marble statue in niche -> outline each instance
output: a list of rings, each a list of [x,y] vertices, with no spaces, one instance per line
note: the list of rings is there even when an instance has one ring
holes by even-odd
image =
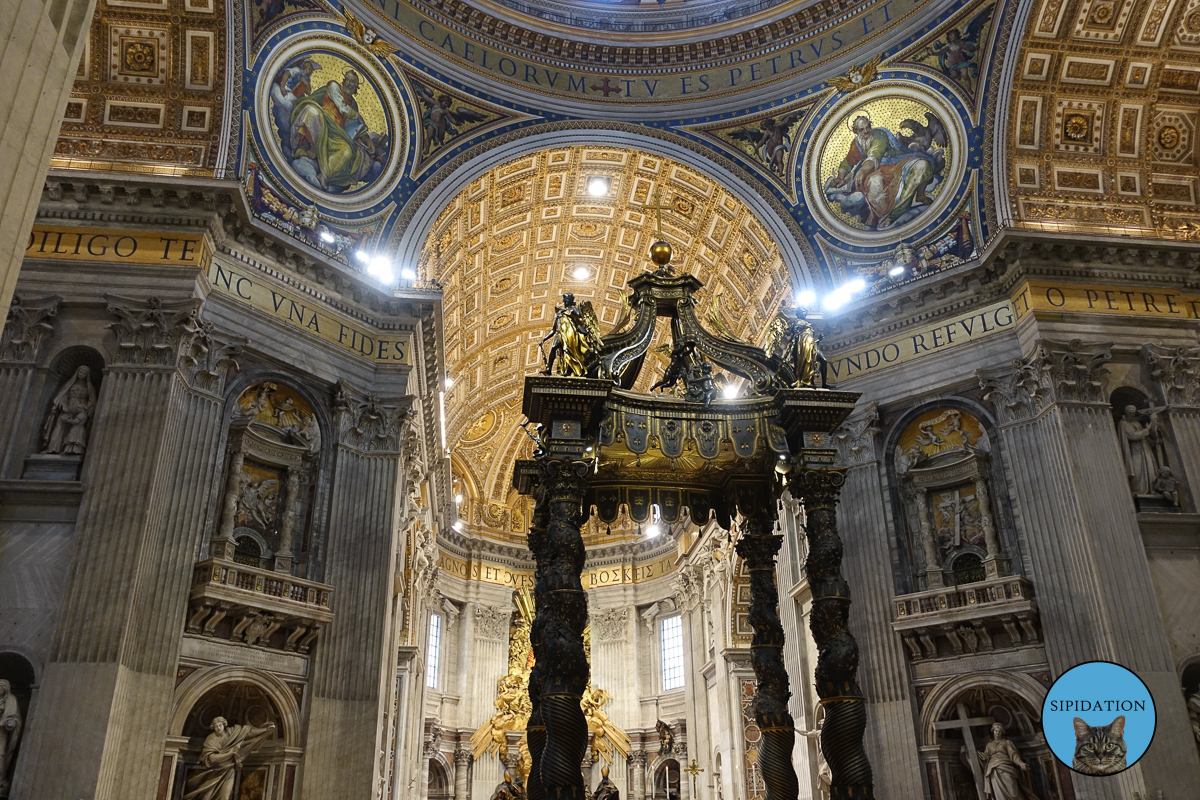
[[[12,691],[10,681],[0,678],[0,797],[7,797],[9,793],[8,774],[14,761],[16,749],[20,741],[23,729],[23,720],[17,699]]]
[[[1122,387],[1115,390],[1111,399],[1117,435],[1130,491],[1139,510],[1150,508],[1170,509],[1179,507],[1180,482],[1174,475],[1168,461],[1166,431],[1160,415],[1165,407],[1150,407],[1142,393],[1129,387]]]
[[[893,459],[913,570],[921,589],[976,582],[1006,575],[1009,563],[1000,542],[996,511],[991,498],[991,447],[986,433],[974,416],[960,409],[946,408],[928,411],[910,422],[897,441]]]
[[[96,392],[91,380],[91,372],[89,366],[80,366],[54,398],[43,429],[41,452],[46,454],[83,455],[87,447],[90,422],[94,416],[96,404]]]
[[[990,800],[1023,800],[1024,794],[1020,785],[1021,773],[1030,771],[1028,764],[1021,759],[1017,749],[1012,742],[1004,737],[1004,726],[997,721],[991,725],[991,739],[983,751],[977,753],[982,768],[986,797]]]
[[[263,728],[249,725],[229,725],[224,717],[218,716],[211,723],[212,732],[205,738],[200,757],[202,768],[193,773],[186,782],[183,800],[231,800],[237,775],[247,757],[275,733],[276,728],[274,722],[268,722]]]

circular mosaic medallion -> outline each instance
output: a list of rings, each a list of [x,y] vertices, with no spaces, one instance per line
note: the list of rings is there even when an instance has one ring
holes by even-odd
[[[917,85],[889,84],[842,99],[823,119],[812,141],[811,150],[817,157],[807,159],[805,186],[809,204],[819,222],[838,237],[850,241],[893,241],[934,221],[946,207],[961,182],[965,171],[966,139],[959,116],[942,97]]]
[[[330,205],[361,209],[380,198],[394,183],[405,141],[402,115],[390,80],[376,62],[360,55],[345,42],[313,37],[291,41],[271,55],[264,64],[255,99],[259,138],[276,169],[301,193]]]

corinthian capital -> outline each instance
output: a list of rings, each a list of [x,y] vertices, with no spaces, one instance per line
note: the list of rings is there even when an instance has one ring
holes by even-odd
[[[198,324],[196,334],[183,350],[180,356],[180,366],[191,385],[197,389],[215,394],[221,394],[228,378],[240,369],[235,358],[243,353],[248,340],[242,337],[224,336],[217,332],[211,322],[203,321]]]
[[[1200,406],[1200,347],[1190,346],[1164,346],[1147,344],[1142,347],[1142,355],[1149,373],[1156,384],[1165,403],[1172,406]]]
[[[853,413],[832,435],[833,441],[839,452],[840,462],[845,465],[852,466],[873,461],[877,458],[876,437],[879,432],[878,424],[879,418],[877,403],[872,402]]]
[[[381,453],[385,452],[398,453],[400,449],[402,426],[410,408],[410,401],[406,398],[397,398],[387,403],[373,394],[360,394],[343,382],[339,382],[335,393],[335,408],[341,441],[344,445],[366,452]]]
[[[55,317],[62,298],[58,296],[52,296],[33,298],[14,296],[8,314],[0,340],[0,362],[36,362],[41,344],[53,331],[52,321]]]
[[[1111,342],[1087,343],[1077,339],[1066,342],[1044,339],[1037,342],[1035,352],[1029,357],[1013,360],[1009,367],[976,372],[987,399],[992,401],[1002,424],[1032,418],[1052,402],[1104,404],[1103,380],[1109,371],[1105,365],[1111,358]]]
[[[132,298],[113,295],[104,295],[109,302],[108,311],[119,319],[107,326],[114,334],[117,340],[116,363],[125,365],[174,367],[191,346],[193,340],[200,331],[197,317],[203,301],[197,298],[168,302],[156,297],[144,298]]]

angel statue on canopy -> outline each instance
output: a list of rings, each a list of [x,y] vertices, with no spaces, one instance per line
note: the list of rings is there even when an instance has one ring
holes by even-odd
[[[768,356],[777,359],[792,368],[794,376],[793,388],[814,387],[819,374],[822,388],[829,388],[827,382],[827,363],[819,348],[820,339],[808,318],[807,310],[798,306],[790,313],[781,307],[768,327],[764,348]]]
[[[588,729],[593,735],[593,763],[602,757],[606,764],[612,765],[614,753],[628,759],[631,747],[629,736],[612,722],[602,707],[613,698],[609,693],[602,689],[590,686],[585,689],[581,702],[581,706],[586,718]]]
[[[558,374],[562,376],[581,377],[591,377],[598,363],[599,351],[602,345],[599,321],[590,301],[577,305],[573,293],[564,293],[562,306],[556,306],[552,330],[539,342],[539,348],[547,341],[553,339],[552,345],[546,360],[544,375],[551,375],[558,360]]]

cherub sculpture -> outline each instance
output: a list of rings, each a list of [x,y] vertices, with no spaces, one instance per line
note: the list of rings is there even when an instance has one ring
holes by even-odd
[[[819,374],[822,388],[827,388],[827,362],[819,349],[820,338],[807,318],[807,310],[797,307],[792,315],[781,308],[770,324],[764,346],[767,355],[792,367],[794,377],[793,388],[814,387]]]
[[[472,756],[477,760],[486,753],[496,753],[502,762],[507,763],[508,753],[507,731],[524,731],[531,710],[527,687],[527,676],[511,673],[499,679],[497,695],[494,701],[496,712],[471,735]]]
[[[552,331],[543,338],[538,347],[552,339],[552,345],[546,360],[546,367],[542,374],[551,375],[558,360],[558,374],[562,376],[583,377],[592,377],[598,365],[600,348],[602,344],[599,323],[590,301],[577,305],[573,293],[564,293],[562,306],[556,306]]]
[[[589,686],[584,692],[581,703],[589,731],[593,733],[593,763],[602,757],[606,764],[612,765],[614,753],[626,759],[630,753],[631,745],[628,735],[611,721],[602,706],[612,699],[611,695],[602,689]]]

